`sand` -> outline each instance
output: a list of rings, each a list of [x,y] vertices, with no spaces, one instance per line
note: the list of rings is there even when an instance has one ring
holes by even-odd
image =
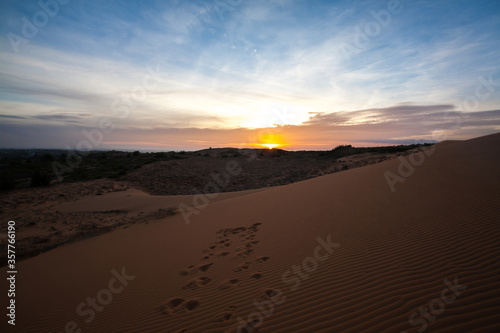
[[[181,213],[62,246],[17,264],[15,328],[7,323],[4,315],[0,325],[2,332],[101,332],[415,332],[499,332],[500,301],[500,133],[467,141],[443,142],[427,154],[405,156],[404,161],[414,161],[413,171],[405,169],[397,159],[265,190],[232,195],[211,202],[186,222]],[[159,199],[130,188],[125,192],[112,193],[61,205],[60,210],[96,209],[103,210],[127,208],[132,211],[155,209]],[[386,180],[387,172],[399,177],[392,191]],[[94,309],[86,302],[98,299]],[[1,304],[8,304],[3,291]],[[5,267],[0,270],[2,277],[7,275]]]

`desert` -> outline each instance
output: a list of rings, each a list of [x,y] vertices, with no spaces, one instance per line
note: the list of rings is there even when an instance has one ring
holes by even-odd
[[[495,134],[471,140],[439,143],[434,150],[393,193],[383,176],[386,171],[397,173],[401,161],[397,158],[282,186],[239,192],[224,193],[187,221],[178,213],[166,216],[150,217],[148,223],[131,223],[95,237],[75,241],[19,262],[16,286],[16,331],[27,332],[38,330],[57,332],[97,331],[188,332],[314,332],[348,331],[413,332],[424,329],[435,332],[493,332],[498,329],[499,284],[498,280],[499,206],[498,182],[500,135]],[[184,196],[153,196],[129,187],[122,191],[87,195],[73,202],[55,204],[59,211],[119,210],[129,206],[129,216],[140,210],[152,212],[181,203]],[[424,153],[416,151],[403,157],[407,161],[414,154]]]
[[[0,332],[17,333],[338,333],[470,333],[500,333],[500,1],[366,0],[1,0],[0,5],[0,303]]]

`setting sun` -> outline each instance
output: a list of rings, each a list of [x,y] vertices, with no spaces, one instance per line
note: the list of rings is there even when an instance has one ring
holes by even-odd
[[[274,134],[265,134],[260,136],[257,144],[255,145],[271,149],[281,147],[287,145],[287,144],[280,135]]]
[[[264,144],[260,144],[260,145],[268,148],[271,149],[275,148],[280,146],[280,144],[270,143],[267,144],[263,143]]]

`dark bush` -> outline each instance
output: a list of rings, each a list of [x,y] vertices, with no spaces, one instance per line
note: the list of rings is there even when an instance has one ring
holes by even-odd
[[[54,159],[53,155],[46,153],[48,154],[45,154],[40,157],[40,161],[43,163],[49,163],[53,161]]]
[[[106,153],[100,153],[97,157],[98,160],[100,161],[107,160],[108,157]]]
[[[1,173],[0,176],[0,191],[4,191],[13,189],[15,187],[16,183],[14,178],[12,174],[8,173]]]
[[[47,186],[50,184],[51,178],[50,174],[46,172],[43,172],[39,170],[37,170],[31,174],[31,187],[34,187]]]

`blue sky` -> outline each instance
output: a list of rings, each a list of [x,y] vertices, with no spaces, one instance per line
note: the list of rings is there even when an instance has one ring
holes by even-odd
[[[172,150],[204,148],[210,146],[250,146],[267,132],[280,134],[290,149],[330,149],[340,143],[367,144],[404,143],[422,140],[461,139],[498,132],[500,127],[500,1],[295,1],[291,0],[143,1],[83,1],[77,0],[19,1],[3,0],[0,5],[0,142],[2,147],[77,147],[90,131],[96,136],[91,149],[116,148]],[[113,127],[107,130],[101,126],[103,121]]]

